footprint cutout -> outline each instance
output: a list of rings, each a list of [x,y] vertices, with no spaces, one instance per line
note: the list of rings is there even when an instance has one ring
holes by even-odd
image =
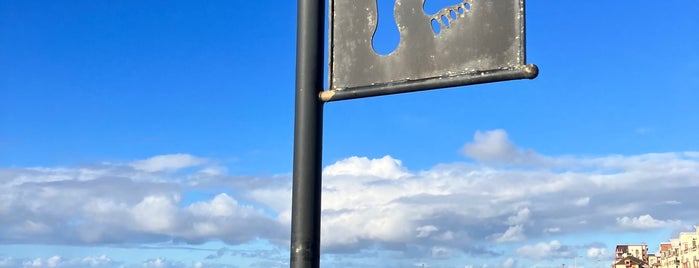
[[[394,10],[396,0],[376,0],[378,12],[377,27],[372,38],[372,45],[375,52],[380,55],[387,55],[394,51],[398,46],[400,42],[400,33],[395,19]],[[423,11],[431,17],[430,24],[434,33],[438,34],[449,28],[451,24],[470,10],[470,4],[465,0],[426,0],[423,6]]]
[[[471,5],[468,1],[464,0],[463,2],[458,2],[445,8],[440,9],[435,12],[428,12],[426,8],[427,14],[434,14],[430,15],[431,19],[430,21],[433,32],[437,35],[443,31],[451,27],[454,22],[465,15],[465,14],[471,10]],[[446,0],[440,0],[443,1],[448,1]]]
[[[380,55],[387,55],[394,51],[398,47],[400,40],[400,35],[395,18],[394,12],[395,0],[377,0],[378,18],[377,28],[372,39],[372,45],[376,53]]]
[[[424,12],[429,15],[430,14],[435,14],[439,12],[446,7],[454,6],[462,3],[464,1],[462,0],[426,0],[423,6]]]

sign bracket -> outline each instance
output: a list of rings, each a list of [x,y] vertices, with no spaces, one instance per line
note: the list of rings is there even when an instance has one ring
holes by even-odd
[[[325,90],[318,95],[322,102],[328,102],[353,99],[378,96],[412,92],[453,87],[504,81],[522,79],[533,79],[537,77],[539,72],[538,67],[534,64],[529,64],[521,67],[510,69],[503,69],[471,73],[464,76],[450,76],[407,81],[400,81],[395,83],[381,84],[338,90]]]

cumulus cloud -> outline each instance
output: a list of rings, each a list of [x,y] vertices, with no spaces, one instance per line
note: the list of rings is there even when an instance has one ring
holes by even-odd
[[[503,130],[493,130],[485,132],[478,131],[474,136],[474,142],[466,144],[463,149],[463,151],[466,155],[474,158],[478,160],[500,162],[509,162],[518,157],[518,149],[509,139],[507,133]]]
[[[47,257],[43,257],[28,259],[0,258],[0,267],[26,267],[49,268],[86,268],[90,267],[94,268],[99,267],[103,267],[107,268],[120,266],[122,263],[113,260],[105,255],[95,256],[91,256],[80,258],[67,258],[57,255]]]
[[[457,254],[457,250],[450,248],[438,246],[432,248],[431,253],[432,258],[437,259],[445,259],[453,257]]]
[[[438,231],[438,228],[432,225],[428,225],[426,226],[422,226],[417,228],[416,231],[418,232],[417,237],[420,238],[426,237],[430,236],[430,234],[436,231]]]
[[[264,211],[240,203],[231,195],[224,193],[189,204],[182,204],[182,197],[186,192],[187,185],[169,181],[186,181],[182,180],[162,180],[150,181],[137,179],[145,176],[139,170],[128,165],[109,164],[92,168],[105,172],[93,172],[95,176],[91,178],[72,176],[81,172],[68,171],[64,168],[54,170],[50,168],[5,171],[7,175],[0,183],[0,199],[4,200],[0,214],[0,235],[6,243],[97,244],[103,243],[158,242],[174,239],[194,243],[199,243],[210,240],[221,240],[234,244],[243,243],[259,237],[279,241],[286,239],[287,225],[278,221],[273,215],[266,215]],[[54,178],[53,173],[61,175],[61,180],[44,178]]]
[[[547,228],[542,232],[549,234],[561,232],[561,229],[558,227],[549,227],[551,228]]]
[[[608,259],[612,257],[612,256],[611,252],[606,248],[592,247],[587,250],[586,254],[587,258],[596,260],[603,259]]]
[[[342,175],[357,176],[366,176],[383,178],[394,179],[410,175],[402,165],[401,161],[390,156],[385,156],[379,159],[369,159],[365,157],[355,157],[357,156],[338,161],[334,164],[327,167],[323,170],[323,174],[327,176],[338,176]]]
[[[502,267],[505,268],[509,268],[516,267],[517,263],[518,262],[514,259],[512,258],[508,258],[503,262]]]
[[[169,260],[164,258],[156,258],[154,259],[146,260],[141,263],[140,267],[147,268],[173,268],[196,267],[202,267],[203,265],[202,263],[198,262],[191,264],[193,265],[188,265],[182,262]]]
[[[634,230],[645,230],[661,228],[666,227],[672,228],[673,227],[677,227],[681,225],[681,221],[677,220],[660,220],[654,219],[651,215],[647,214],[636,217],[622,217],[616,218],[618,225],[622,228]]]
[[[496,242],[500,243],[511,242],[515,242],[522,241],[526,239],[526,237],[524,234],[524,230],[522,225],[518,225],[514,226],[510,226],[505,233],[502,234],[497,236],[496,241]]]
[[[539,259],[547,259],[554,258],[567,257],[571,255],[572,253],[569,248],[569,247],[562,244],[558,240],[554,240],[547,243],[543,242],[532,245],[526,245],[521,247],[517,249],[517,255],[524,258],[541,260]]]
[[[465,153],[477,159],[476,163],[442,163],[424,170],[412,171],[398,159],[390,156],[374,159],[363,157],[349,157],[326,166],[323,172],[322,221],[322,246],[325,253],[354,253],[373,248],[385,248],[402,251],[407,255],[436,259],[465,254],[482,257],[499,257],[504,254],[499,243],[522,243],[529,239],[549,242],[522,246],[515,252],[520,257],[541,260],[571,256],[571,249],[557,241],[557,237],[581,232],[630,231],[677,227],[682,223],[699,222],[699,216],[691,208],[671,204],[694,204],[699,184],[699,154],[690,152],[634,155],[630,156],[558,157],[543,156],[516,146],[502,130],[475,133],[474,141],[464,147]],[[198,243],[216,239],[235,245],[262,238],[287,248],[290,226],[291,176],[235,177],[223,169],[214,172],[205,171],[213,161],[189,155],[168,155],[122,164],[98,164],[78,167],[0,168],[0,235],[6,243],[105,244],[172,241]],[[191,193],[209,192],[202,197]],[[625,194],[631,188],[634,195]]]
[[[477,131],[474,136],[474,141],[466,144],[462,149],[463,154],[480,162],[499,164],[516,164],[520,165],[541,164],[549,160],[531,150],[524,150],[517,147],[509,138],[507,133],[501,129],[482,132],[483,131]]]
[[[578,198],[575,202],[575,205],[578,206],[586,206],[588,205],[590,201],[590,197],[584,197],[579,199]]]
[[[171,154],[169,155],[162,155],[156,156],[143,160],[136,161],[131,164],[136,169],[145,171],[149,172],[168,171],[172,171],[184,168],[198,166],[206,162],[205,159],[196,157],[188,154]],[[207,171],[212,168],[208,168]]]
[[[519,210],[516,215],[509,217],[508,218],[508,224],[513,225],[526,223],[529,219],[530,215],[530,211],[528,208],[524,208],[520,210]]]
[[[170,231],[175,223],[175,213],[178,209],[175,204],[174,200],[165,196],[147,196],[130,210],[133,218],[133,222],[141,229],[148,232],[159,233],[166,233]]]

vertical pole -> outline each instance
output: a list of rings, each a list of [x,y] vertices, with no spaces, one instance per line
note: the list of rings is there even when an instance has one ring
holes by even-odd
[[[322,169],[322,122],[323,104],[319,98],[319,93],[323,91],[324,67],[323,69],[325,0],[297,0],[297,42],[294,141],[293,183],[292,204],[292,213],[290,259],[290,268],[319,268],[320,256],[321,175]]]

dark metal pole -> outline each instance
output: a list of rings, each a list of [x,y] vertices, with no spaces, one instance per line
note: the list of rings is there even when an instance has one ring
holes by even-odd
[[[314,268],[319,267],[320,257],[320,230],[321,196],[322,149],[322,125],[323,103],[319,98],[319,94],[323,91],[323,84],[324,70],[323,66],[324,44],[324,30],[325,0],[297,0],[297,41],[295,113],[292,212],[290,258],[290,268]]]

